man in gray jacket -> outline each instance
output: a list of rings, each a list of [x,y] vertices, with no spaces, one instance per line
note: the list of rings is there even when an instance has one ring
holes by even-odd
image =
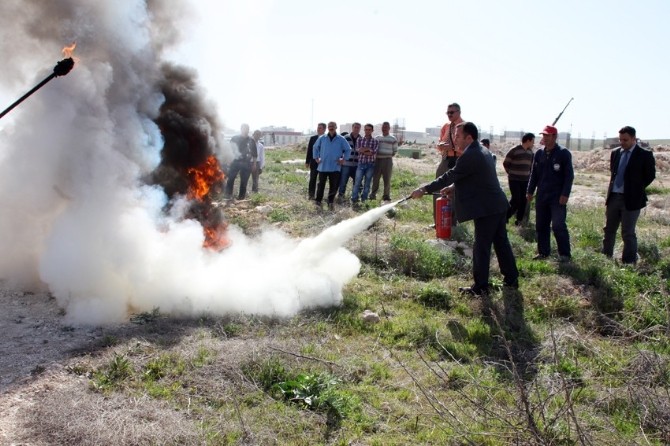
[[[474,219],[473,275],[474,283],[471,287],[458,288],[461,292],[473,295],[486,294],[489,290],[489,271],[491,247],[493,245],[504,280],[504,286],[518,288],[518,271],[514,255],[507,235],[506,224],[506,217],[508,206],[507,198],[499,183],[492,154],[478,143],[478,129],[473,122],[458,123],[455,142],[459,149],[463,150],[454,167],[430,183],[411,192],[412,198],[419,198],[426,194],[440,190],[444,194],[451,194],[456,189],[454,206],[459,223]]]

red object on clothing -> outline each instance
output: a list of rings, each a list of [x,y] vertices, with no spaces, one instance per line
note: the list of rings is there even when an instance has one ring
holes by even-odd
[[[451,239],[452,219],[452,212],[450,198],[441,196],[436,201],[437,214],[436,235],[440,239]]]
[[[557,129],[556,127],[547,125],[544,128],[540,133],[540,134],[557,135],[558,133]]]

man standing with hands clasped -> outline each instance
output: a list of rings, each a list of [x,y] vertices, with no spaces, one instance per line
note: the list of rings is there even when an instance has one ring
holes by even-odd
[[[508,204],[506,196],[499,183],[492,154],[478,143],[478,129],[472,121],[456,125],[455,144],[462,152],[454,167],[432,182],[413,191],[410,197],[419,198],[425,194],[440,191],[444,194],[454,194],[454,205],[459,222],[474,220],[473,272],[474,284],[469,287],[458,288],[460,292],[472,295],[486,294],[489,290],[489,273],[491,248],[493,244],[504,281],[504,286],[518,288],[518,271],[512,249],[507,235],[506,224]]]
[[[644,149],[636,144],[636,131],[633,127],[625,126],[619,132],[620,147],[613,150],[610,157],[610,169],[611,175],[606,202],[606,223],[604,228],[603,253],[609,257],[613,256],[616,233],[620,224],[623,243],[622,263],[633,264],[637,262],[637,250],[636,223],[640,214],[640,209],[646,206],[647,198],[645,189],[655,178],[655,160],[652,152]]]
[[[567,205],[574,177],[571,153],[566,149],[557,144],[558,132],[556,128],[548,125],[539,133],[543,136],[541,143],[544,147],[537,150],[533,158],[533,163],[527,190],[527,201],[532,202],[534,192],[537,187],[536,212],[536,229],[538,253],[534,259],[539,260],[547,258],[550,254],[550,231],[553,230],[556,241],[560,262],[569,262],[571,258],[571,251],[569,234],[566,222],[567,214]]]
[[[337,124],[332,121],[327,124],[328,133],[321,135],[314,145],[313,152],[313,157],[318,166],[319,175],[315,201],[318,208],[321,209],[323,196],[324,196],[326,181],[328,181],[329,186],[329,190],[327,198],[329,210],[334,210],[334,200],[338,190],[340,178],[340,169],[344,161],[349,159],[351,150],[349,144],[343,136],[337,134]]]

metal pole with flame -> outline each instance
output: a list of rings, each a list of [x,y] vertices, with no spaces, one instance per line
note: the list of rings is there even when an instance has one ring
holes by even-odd
[[[53,72],[24,95],[0,113],[0,119],[26,99],[54,78],[67,75],[72,69],[74,67],[75,61],[72,56],[72,53],[77,45],[72,43],[72,45],[63,49],[63,54],[67,57],[57,63],[53,70]]]

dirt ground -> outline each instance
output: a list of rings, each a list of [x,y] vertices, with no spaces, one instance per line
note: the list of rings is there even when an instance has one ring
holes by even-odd
[[[69,326],[64,321],[64,316],[55,299],[45,292],[35,293],[12,289],[4,282],[0,282],[0,331],[2,338],[0,345],[0,444],[42,444],[21,442],[22,435],[16,417],[33,407],[39,396],[57,389],[65,389],[73,385],[73,380],[81,378],[67,372],[66,366],[76,352],[88,349],[100,344],[104,336],[102,328]],[[593,151],[573,153],[576,177],[570,204],[576,206],[604,206],[604,195],[608,177],[607,170],[609,151],[598,149]],[[657,179],[653,186],[670,188],[670,152],[668,147],[654,148],[657,161]],[[434,151],[428,150],[428,156],[418,160],[403,158],[396,159],[398,168],[411,170],[417,173],[433,172],[437,163],[437,156]],[[670,221],[670,198],[666,195],[652,195],[648,206],[642,218],[657,218],[663,221]],[[506,180],[502,168],[503,148],[497,149],[498,155],[498,166],[501,182],[505,186]],[[118,331],[135,329],[132,323],[113,328]]]

